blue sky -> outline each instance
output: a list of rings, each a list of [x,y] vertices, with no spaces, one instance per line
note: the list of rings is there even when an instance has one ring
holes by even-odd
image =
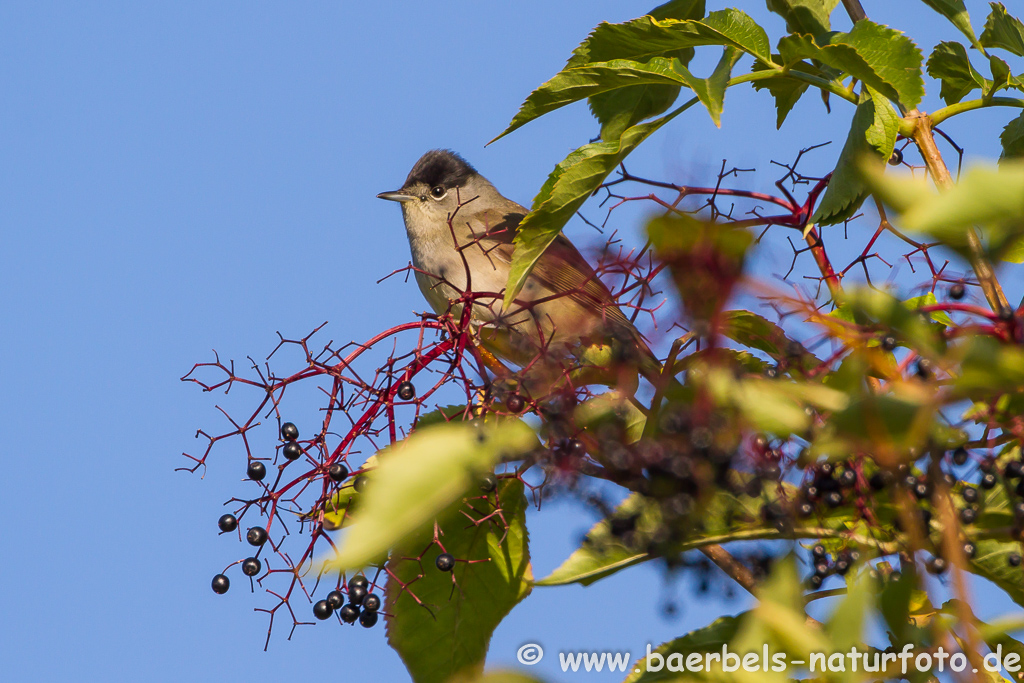
[[[598,132],[584,105],[566,108],[484,149],[510,119],[527,93],[560,69],[571,50],[600,20],[623,21],[651,9],[640,1],[480,3],[455,0],[445,3],[41,2],[0,4],[0,217],[3,239],[2,413],[9,437],[0,501],[7,524],[0,547],[5,627],[0,660],[5,679],[280,680],[346,672],[346,679],[406,680],[402,664],[384,643],[383,628],[303,627],[287,642],[280,626],[264,654],[266,598],[250,595],[236,569],[232,591],[217,597],[208,588],[212,576],[247,549],[215,532],[222,502],[242,491],[243,457],[230,447],[216,454],[206,477],[173,472],[198,447],[195,430],[220,428],[213,398],[177,380],[196,362],[210,360],[213,347],[225,358],[266,357],[281,334],[301,337],[326,320],[325,339],[363,339],[426,308],[416,287],[398,278],[375,282],[409,261],[398,209],[374,195],[399,186],[413,162],[428,148],[458,149],[507,195],[527,205],[554,164]],[[813,159],[808,171],[827,172],[845,136],[852,110],[839,101],[825,120],[817,96],[806,97],[779,133],[769,98],[744,86],[728,93],[721,131],[696,107],[652,138],[629,162],[636,173],[707,185],[722,162],[759,169],[748,185],[767,191],[776,176],[769,159],[790,160],[799,147],[834,139],[837,145]],[[586,588],[536,590],[496,632],[489,664],[512,663],[519,644],[538,641],[548,650],[643,650],[744,604],[684,598],[678,620],[661,619],[661,574],[643,567]],[[567,502],[553,505],[530,519],[536,575],[556,567],[594,517]],[[865,3],[872,18],[910,31],[924,49],[959,35],[919,3]],[[996,133],[1010,117],[1005,110],[951,122],[945,127],[974,158],[998,156]],[[767,16],[762,2],[736,1],[779,36],[782,21]],[[577,220],[566,231],[582,245],[600,239]],[[1020,299],[1022,279],[1013,273],[1006,283],[1011,301]],[[789,256],[780,251],[759,261],[771,273]],[[985,19],[985,3],[968,1],[978,30]],[[549,659],[537,671],[561,681]],[[636,224],[622,223],[628,240],[636,240]],[[936,108],[937,92],[930,92],[923,109]],[[580,676],[590,680],[618,680],[619,676]],[[850,27],[838,11],[837,29]]]

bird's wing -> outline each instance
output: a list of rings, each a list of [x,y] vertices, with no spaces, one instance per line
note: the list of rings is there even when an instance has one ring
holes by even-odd
[[[545,256],[538,260],[530,274],[552,292],[563,292],[572,300],[589,310],[599,310],[604,322],[612,327],[626,332],[644,347],[642,337],[621,310],[608,289],[576,247],[560,232],[545,252]],[[489,210],[477,213],[474,217],[481,225],[475,227],[478,232],[484,228],[478,239],[482,248],[494,257],[510,263],[513,250],[513,241],[520,222],[527,212],[525,208],[510,202],[518,211]]]

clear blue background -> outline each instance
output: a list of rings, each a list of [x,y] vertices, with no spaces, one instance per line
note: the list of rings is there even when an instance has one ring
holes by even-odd
[[[403,665],[384,643],[383,628],[301,627],[287,643],[287,623],[278,624],[268,653],[262,651],[268,619],[251,609],[273,604],[265,595],[250,595],[236,566],[230,593],[215,596],[209,578],[248,549],[215,530],[223,501],[245,492],[243,458],[236,445],[215,452],[206,478],[172,471],[200,448],[195,429],[224,430],[213,397],[177,380],[198,360],[264,358],[276,344],[276,330],[295,338],[330,320],[323,339],[361,340],[426,308],[416,288],[397,279],[374,283],[409,260],[398,209],[373,195],[397,187],[422,151],[443,145],[460,151],[510,197],[527,205],[554,164],[598,132],[583,104],[560,111],[485,149],[482,145],[504,128],[527,93],[561,68],[570,51],[600,20],[624,21],[651,9],[645,1],[480,3],[44,2],[0,3],[0,224],[2,228],[2,417],[7,445],[0,494],[2,510],[0,675],[6,680],[302,680],[313,676],[405,681]],[[550,655],[535,671],[553,679],[620,680],[621,674],[558,674],[555,651],[626,649],[634,653],[743,607],[744,600],[696,599],[686,581],[671,590],[683,599],[681,618],[662,619],[661,573],[641,567],[588,588],[538,589],[495,633],[488,665],[511,664],[519,644],[541,642]],[[827,173],[846,134],[853,108],[834,99],[832,117],[823,118],[818,95],[809,92],[779,133],[768,96],[743,86],[729,92],[721,131],[696,107],[655,136],[629,162],[634,172],[680,182],[711,184],[721,161],[759,170],[742,184],[767,191],[778,173],[768,160],[790,160],[801,146],[832,140],[837,143],[811,158],[807,172]],[[531,516],[535,573],[542,576],[558,565],[594,518],[577,504],[557,503]],[[909,30],[925,49],[959,35],[921,3],[866,1],[872,19]],[[944,126],[973,157],[997,157],[997,132],[1012,115],[1006,110],[973,114]],[[779,36],[783,25],[753,0],[735,2]],[[776,245],[760,263],[764,273],[784,273],[789,249]],[[596,244],[601,237],[575,220],[567,233],[581,244]],[[1004,604],[983,587],[983,613],[998,613]],[[979,33],[988,7],[968,1]],[[1012,274],[1007,288],[1012,301],[1020,298],[1020,278]],[[710,52],[694,63],[700,73],[718,57]],[[635,243],[636,223],[617,224]],[[921,108],[939,107],[936,87]],[[835,28],[850,28],[840,8]]]

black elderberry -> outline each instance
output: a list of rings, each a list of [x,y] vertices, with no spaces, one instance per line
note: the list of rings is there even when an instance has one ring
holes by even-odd
[[[262,462],[256,461],[251,461],[247,468],[247,474],[248,478],[254,481],[261,481],[266,477],[267,471],[265,466]]]
[[[1016,479],[1021,478],[1024,473],[1024,466],[1020,460],[1014,460],[1007,463],[1004,468],[1004,477],[1008,479]]]
[[[952,284],[949,288],[949,296],[951,299],[958,300],[962,299],[965,295],[966,291],[965,285],[960,282]]]
[[[761,515],[763,520],[770,523],[783,519],[785,517],[785,513],[781,506],[777,503],[769,503],[761,506]]]
[[[1015,552],[1010,552],[1007,557],[1007,562],[1009,566],[1013,567],[1017,567],[1021,566],[1022,558],[1020,554]]]
[[[525,402],[522,397],[517,394],[511,394],[505,398],[505,408],[512,413],[518,414],[525,408]]]
[[[891,335],[887,335],[882,337],[880,341],[880,345],[883,350],[891,352],[896,349],[898,343],[895,337]]]
[[[262,567],[261,562],[258,558],[250,557],[243,561],[242,566],[242,572],[247,576],[252,577],[257,575],[261,571]]]
[[[816,574],[814,574],[807,579],[807,583],[808,587],[814,590],[820,589],[823,583],[823,577]]]
[[[954,464],[958,466],[962,466],[966,464],[969,456],[968,451],[962,446],[955,449],[952,455],[952,459]]]
[[[972,559],[975,557],[977,550],[975,544],[969,541],[964,543],[963,547],[963,551],[965,555],[968,559]]]
[[[353,486],[356,492],[360,493],[364,491],[368,483],[368,480],[366,476],[361,475],[357,476],[353,482]]]
[[[995,474],[991,472],[983,474],[979,482],[980,488],[988,490],[993,489],[997,483],[997,478]]]
[[[224,594],[229,590],[230,584],[228,577],[222,574],[216,574],[213,579],[211,586],[214,592],[218,594]]]
[[[843,503],[843,497],[841,493],[837,491],[831,491],[825,495],[824,499],[826,504],[830,507],[835,508],[841,506]]]
[[[814,506],[810,502],[804,501],[797,505],[797,513],[800,517],[805,518],[812,516],[814,511]]]
[[[364,610],[373,611],[379,610],[381,603],[380,597],[376,594],[370,593],[363,600],[362,605]]]
[[[403,381],[398,385],[397,394],[400,399],[404,401],[411,401],[415,396],[415,387],[410,381]]]
[[[313,613],[316,618],[320,620],[326,620],[332,615],[333,610],[327,600],[318,600],[313,607]]]
[[[826,550],[823,544],[817,544],[811,548],[812,556],[816,561],[822,559],[826,557]]]
[[[927,562],[926,567],[928,572],[934,575],[942,575],[948,570],[948,563],[944,558],[938,557],[933,557]]]
[[[488,473],[479,479],[479,489],[485,493],[493,492],[496,488],[497,484],[497,478],[492,474]]]
[[[329,606],[334,610],[339,610],[345,605],[345,596],[340,590],[333,590],[326,596],[326,600]]]
[[[436,558],[435,563],[438,570],[445,572],[449,572],[453,570],[455,565],[455,559],[450,553],[442,553]]]
[[[1019,522],[1024,522],[1024,501],[1016,501],[1012,507],[1012,511],[1015,519]]]
[[[365,610],[359,614],[359,621],[360,625],[366,628],[371,628],[378,622],[378,612]]]
[[[333,463],[328,470],[328,474],[331,480],[335,482],[343,482],[349,475],[349,470],[343,463]]]
[[[978,492],[976,488],[970,486],[966,486],[961,490],[961,495],[964,501],[969,504],[972,504],[977,502],[979,498]]]
[[[281,437],[286,441],[293,441],[297,439],[299,435],[299,432],[295,424],[286,421],[281,427]]]
[[[356,587],[361,587],[365,589],[369,587],[369,581],[365,576],[361,575],[354,575],[348,582],[347,586],[350,591]]]
[[[977,510],[971,507],[966,507],[961,510],[959,515],[962,523],[969,525],[974,523],[977,518]]]
[[[753,478],[747,482],[744,491],[748,497],[758,497],[762,493],[763,487],[762,481],[758,478]]]
[[[344,622],[350,624],[355,622],[359,616],[359,609],[353,605],[346,604],[339,609],[339,615]]]
[[[218,526],[221,531],[226,532],[234,531],[237,527],[237,518],[231,514],[223,514],[218,521]]]
[[[350,603],[357,606],[361,605],[368,593],[367,587],[362,585],[357,585],[349,587],[348,595],[348,599]]]
[[[290,461],[296,460],[302,456],[303,450],[299,444],[295,442],[288,442],[282,450],[284,457]]]
[[[900,166],[903,162],[903,155],[902,150],[898,149],[894,149],[892,154],[888,160],[888,164],[892,166]]]
[[[252,546],[257,547],[262,546],[267,540],[268,536],[267,531],[262,527],[256,526],[251,528],[247,531],[246,538],[247,542]]]
[[[845,469],[838,478],[840,486],[847,488],[852,487],[856,482],[857,477],[855,471],[851,469]]]
[[[869,484],[873,490],[878,491],[886,489],[892,483],[892,476],[888,471],[880,470],[872,474],[869,480]]]

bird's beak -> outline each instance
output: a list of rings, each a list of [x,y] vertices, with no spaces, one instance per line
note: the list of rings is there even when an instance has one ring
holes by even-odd
[[[399,202],[405,202],[417,199],[417,197],[398,191],[391,191],[389,192],[384,192],[377,195],[377,198]]]

